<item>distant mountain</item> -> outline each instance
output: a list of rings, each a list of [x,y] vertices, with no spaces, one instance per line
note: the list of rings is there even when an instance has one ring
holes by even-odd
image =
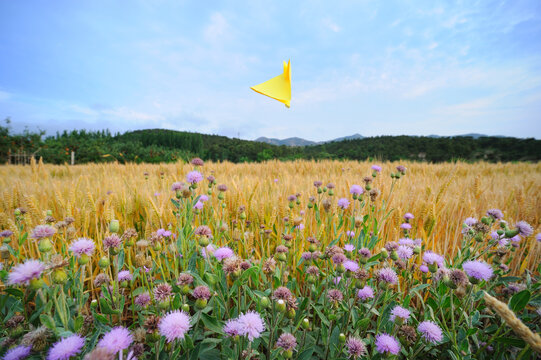
[[[298,137],[294,137],[283,139],[260,137],[255,140],[257,142],[261,142],[281,146],[279,145],[294,146],[306,146],[315,145],[333,142],[337,142],[346,140],[350,140],[363,139],[364,137],[357,133],[352,135],[325,141],[317,142],[312,141],[304,139]]]
[[[306,146],[318,144],[316,142],[303,139],[302,138],[294,137],[284,139],[268,138],[264,137],[260,137],[255,140],[256,142],[260,142],[281,146],[279,145],[294,146]]]

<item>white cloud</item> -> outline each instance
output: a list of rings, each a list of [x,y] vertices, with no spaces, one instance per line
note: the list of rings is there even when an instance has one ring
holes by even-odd
[[[204,30],[204,36],[207,41],[214,43],[221,41],[230,36],[231,32],[230,26],[228,22],[224,16],[221,13],[217,12],[211,15],[210,24],[208,24]]]
[[[329,18],[325,18],[322,22],[325,27],[330,30],[336,33],[340,32],[342,30],[341,27],[334,22],[330,19]]]

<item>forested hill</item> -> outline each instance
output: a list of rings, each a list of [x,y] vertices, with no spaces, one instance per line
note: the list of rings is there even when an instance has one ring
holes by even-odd
[[[275,159],[287,160],[300,159],[343,159],[364,160],[370,158],[385,160],[397,160],[404,159],[432,162],[439,162],[459,160],[471,161],[484,160],[493,162],[502,161],[541,161],[541,140],[494,137],[440,137],[384,136],[332,142],[318,145],[299,147],[280,146],[253,141],[234,139],[222,136],[159,129],[134,131],[121,134],[112,134],[108,131],[67,131],[51,136],[26,132],[22,134],[12,134],[8,128],[0,126],[0,158],[7,163],[8,152],[14,153],[19,150],[41,156],[44,162],[59,164],[69,162],[71,151],[75,152],[76,163],[117,161],[122,162],[148,162],[153,163],[186,160],[197,156],[205,160],[241,162]]]

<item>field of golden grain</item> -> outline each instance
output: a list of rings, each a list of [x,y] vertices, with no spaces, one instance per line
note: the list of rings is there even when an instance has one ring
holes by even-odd
[[[30,228],[43,222],[48,209],[58,221],[69,215],[75,219],[73,237],[89,237],[100,243],[105,235],[110,219],[119,219],[122,228],[136,227],[140,237],[149,237],[152,232],[174,223],[171,184],[177,181],[185,181],[185,175],[194,167],[189,164],[136,165],[102,164],[58,166],[35,163],[30,166],[0,166],[0,228],[17,231],[13,218],[13,210],[19,206],[27,211],[25,220]],[[399,226],[406,211],[414,214],[414,235],[424,239],[428,247],[440,253],[453,254],[460,244],[462,223],[469,215],[480,219],[489,208],[501,208],[510,224],[525,219],[538,233],[541,219],[541,164],[446,163],[442,164],[404,163],[408,173],[397,182],[390,198],[388,208],[395,209],[386,220],[379,235],[385,241],[397,240],[401,235]],[[218,184],[228,185],[223,210],[213,194],[196,222],[211,218],[209,211],[219,215],[230,226],[223,241],[240,241],[241,253],[255,250],[256,256],[266,250],[259,247],[262,226],[280,233],[284,226],[283,217],[297,218],[305,211],[303,236],[316,236],[325,244],[341,234],[327,234],[324,227],[319,228],[306,207],[310,195],[316,195],[315,180],[336,184],[332,210],[327,216],[338,213],[336,199],[350,196],[349,189],[352,184],[363,184],[362,178],[371,174],[371,163],[350,161],[305,161],[285,162],[271,161],[257,164],[207,163],[200,169],[204,176],[214,175]],[[533,240],[521,246],[518,258],[525,258],[522,264],[512,263],[514,270],[531,268],[540,262],[541,245]],[[391,179],[389,175],[399,163],[380,163],[383,169],[373,185],[385,196],[389,194]],[[301,193],[301,205],[289,210],[287,196]],[[248,224],[238,221],[240,206],[245,206]],[[207,188],[205,180],[200,186],[200,193],[206,193]],[[347,215],[361,215],[352,213],[349,207]],[[337,221],[338,216],[333,216],[331,221]]]

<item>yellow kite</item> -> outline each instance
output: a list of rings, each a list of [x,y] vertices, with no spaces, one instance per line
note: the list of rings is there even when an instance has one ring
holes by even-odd
[[[267,81],[250,88],[259,93],[267,96],[284,103],[286,107],[290,108],[291,94],[291,74],[290,59],[286,64],[285,60],[283,64],[284,70],[283,74],[275,77]]]

